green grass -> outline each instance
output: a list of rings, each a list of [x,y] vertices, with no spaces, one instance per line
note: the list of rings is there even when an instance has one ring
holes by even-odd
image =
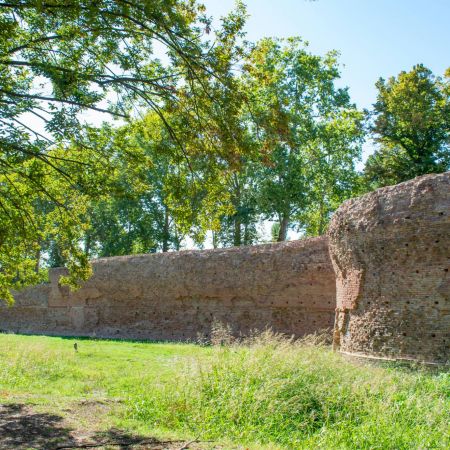
[[[419,368],[412,370],[396,367],[378,367],[358,364],[346,360],[324,347],[290,342],[267,333],[243,344],[209,347],[187,344],[147,343],[92,340],[76,340],[80,346],[77,354],[73,348],[74,339],[28,336],[0,335],[0,401],[31,403],[47,409],[63,411],[65,406],[81,400],[119,400],[117,408],[113,408],[103,426],[115,426],[130,431],[182,439],[192,437],[225,443],[225,448],[243,444],[248,448],[327,449],[449,449],[450,374],[443,371],[429,372]]]

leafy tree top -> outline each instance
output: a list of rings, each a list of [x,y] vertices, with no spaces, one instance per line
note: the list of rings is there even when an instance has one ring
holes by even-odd
[[[410,72],[403,71],[396,77],[392,77],[387,80],[381,79],[376,83],[378,94],[372,114],[373,121],[371,127],[375,141],[380,144],[380,148],[368,160],[365,171],[367,180],[377,186],[397,183],[427,173],[447,171],[450,166],[450,95],[449,70],[446,77],[436,77],[429,69],[422,65],[415,65]]]

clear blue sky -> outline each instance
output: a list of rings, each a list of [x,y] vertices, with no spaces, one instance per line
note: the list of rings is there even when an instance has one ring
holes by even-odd
[[[402,70],[409,70],[414,64],[423,63],[436,74],[441,75],[450,64],[450,0],[319,0],[315,1],[301,0],[245,0],[250,16],[246,27],[248,40],[254,41],[266,36],[281,37],[300,36],[309,41],[311,51],[320,54],[333,49],[341,52],[340,62],[345,66],[342,70],[342,82],[350,88],[351,96],[360,108],[369,108],[374,101],[376,94],[374,83],[381,76],[386,78],[397,74]],[[218,17],[233,9],[234,0],[203,0],[209,14]]]

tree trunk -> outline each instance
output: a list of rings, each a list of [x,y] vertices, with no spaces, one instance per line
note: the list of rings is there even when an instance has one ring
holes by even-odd
[[[166,253],[169,249],[169,216],[167,207],[166,206],[164,213],[164,221],[162,251]]]
[[[241,222],[239,217],[237,215],[234,219],[234,246],[241,246],[242,241],[241,232]]]
[[[324,203],[322,199],[321,198],[320,205],[320,216],[318,228],[318,234],[319,236],[322,235],[325,227],[324,208]]]
[[[241,223],[241,217],[239,213],[239,208],[241,201],[241,192],[239,179],[236,173],[233,174],[234,182],[234,190],[232,199],[233,205],[235,209],[235,214],[233,218],[234,220],[234,231],[233,242],[234,246],[242,246]]]
[[[245,223],[244,226],[244,240],[243,244],[245,245],[249,245],[250,244],[249,239],[249,228],[248,223]]]
[[[174,229],[175,237],[174,241],[175,245],[175,250],[178,251],[180,250],[181,243],[181,239],[178,233],[178,231],[175,223],[174,225]]]
[[[91,235],[87,233],[85,241],[84,252],[87,257],[89,257],[90,253],[91,241]]]
[[[41,252],[41,247],[39,246],[38,250],[36,252],[35,259],[36,257],[35,269],[35,273],[39,273],[40,268]]]
[[[285,215],[286,216],[283,216],[281,221],[280,224],[280,228],[278,237],[277,241],[280,242],[286,241],[288,228],[289,222],[289,216]]]
[[[218,248],[218,240],[217,233],[214,231],[212,231],[212,244],[214,249]]]

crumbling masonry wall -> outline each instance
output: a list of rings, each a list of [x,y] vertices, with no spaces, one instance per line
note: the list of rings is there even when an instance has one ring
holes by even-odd
[[[51,270],[50,283],[32,287],[16,295],[16,304],[11,309],[0,305],[0,331],[163,340],[191,340],[209,337],[213,321],[229,325],[234,335],[247,334],[252,330],[269,328],[297,337],[334,326],[334,346],[343,353],[374,358],[410,359],[432,363],[449,363],[450,303],[450,173],[425,176],[394,186],[384,188],[344,203],[333,216],[327,237],[251,247],[105,258],[94,261],[94,275],[79,291],[72,293],[58,283],[62,269]]]
[[[445,363],[449,361],[450,306],[450,172],[442,174],[425,176],[394,186],[383,188],[358,198],[347,201],[335,213],[329,228],[330,251],[337,278],[337,307],[334,339],[336,348],[345,353],[373,357],[410,359],[433,363]]]
[[[63,270],[51,270],[50,283],[30,288],[16,295],[16,304],[13,308],[0,307],[0,330],[13,332],[162,340],[191,340],[209,336],[213,320],[230,326],[235,335],[247,334],[254,329],[262,330],[269,327],[278,332],[299,336],[333,326],[335,305],[335,277],[328,251],[327,237],[313,239],[248,247],[199,251],[189,251],[106,258],[93,261],[94,275],[81,289],[73,293],[57,283]]]

